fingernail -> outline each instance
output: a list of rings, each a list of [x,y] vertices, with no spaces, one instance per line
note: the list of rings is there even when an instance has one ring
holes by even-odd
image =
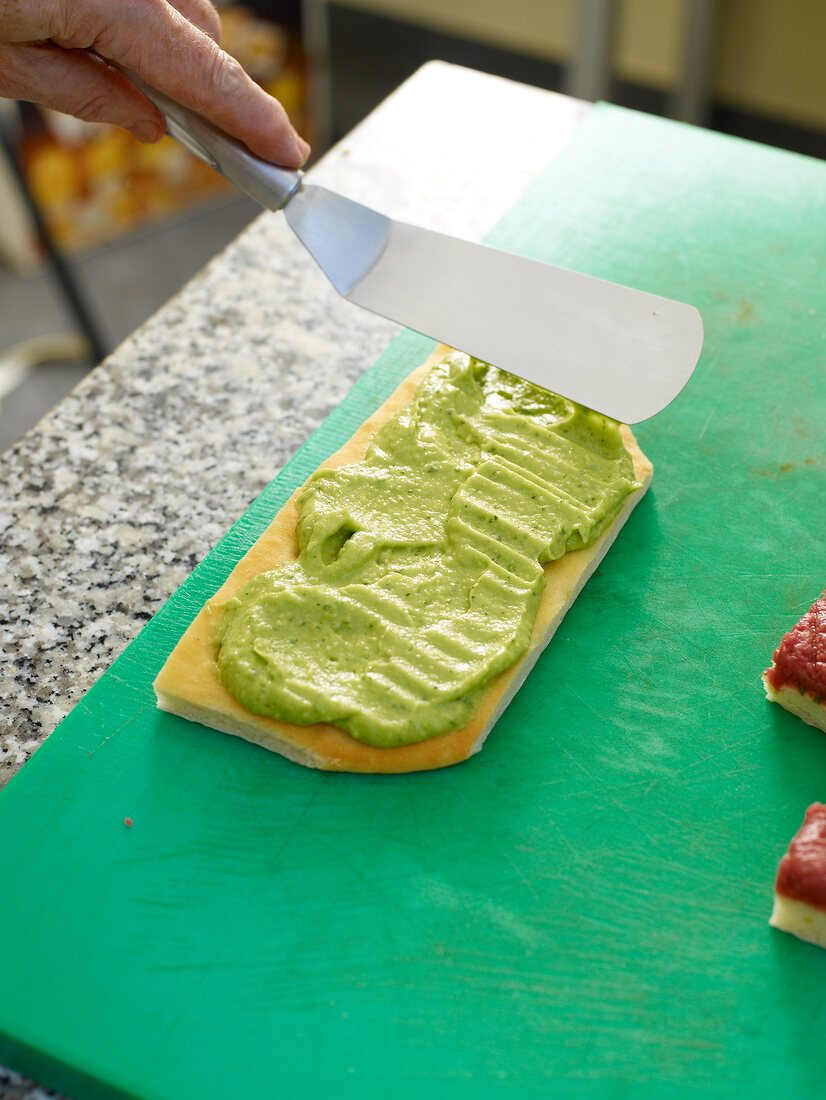
[[[310,145],[298,135],[294,133],[294,142],[297,153],[301,159],[301,162],[304,163],[310,155],[311,149]]]
[[[145,143],[154,143],[160,140],[163,135],[163,130],[154,122],[150,120],[142,120],[127,127],[128,131],[140,142]]]

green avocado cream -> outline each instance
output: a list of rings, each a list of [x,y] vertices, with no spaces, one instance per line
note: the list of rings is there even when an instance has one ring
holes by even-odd
[[[427,374],[412,402],[378,430],[363,463],[315,472],[299,498],[298,560],[253,579],[224,609],[218,637],[218,671],[221,682],[249,711],[296,723],[331,722],[373,746],[396,746],[425,739],[462,726],[472,716],[484,687],[527,649],[544,580],[542,564],[595,541],[636,485],[631,458],[621,440],[619,424],[475,359],[453,352]]]

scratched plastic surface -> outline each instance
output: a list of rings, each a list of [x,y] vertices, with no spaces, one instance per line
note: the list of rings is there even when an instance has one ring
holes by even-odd
[[[244,743],[156,712],[151,679],[190,618],[289,493],[427,352],[419,337],[403,335],[0,796],[0,924],[7,945],[0,1002],[0,1058],[75,1097],[222,1098],[241,1096],[643,1097],[816,1095],[826,1077],[826,1046],[819,1037],[826,1003],[826,953],[767,927],[775,867],[808,802],[826,797],[826,737],[764,701],[759,678],[776,642],[826,584],[823,427],[826,413],[826,164],[603,106],[491,236],[492,243],[695,303],[705,316],[706,348],[694,378],[675,404],[637,431],[655,466],[654,484],[478,757],[452,770],[404,777],[356,777],[310,772]]]

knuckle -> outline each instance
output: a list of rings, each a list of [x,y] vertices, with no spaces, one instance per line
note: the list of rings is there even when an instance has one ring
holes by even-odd
[[[158,21],[163,18],[166,5],[160,0],[129,0],[129,22],[117,18],[117,12],[112,9],[112,4],[106,4],[98,11],[95,23],[92,45],[103,56],[119,60],[138,53],[145,42],[151,43],[154,39]]]
[[[238,61],[220,48],[215,48],[209,82],[213,89],[219,91],[220,95],[234,101],[244,98],[248,90],[247,84],[248,79],[244,70]]]
[[[108,93],[96,91],[80,99],[72,113],[82,120],[89,122],[100,122],[109,120],[111,112],[111,97]]]
[[[65,0],[58,0],[52,6],[52,17],[49,21],[52,33],[51,37],[54,42],[64,43],[68,46],[74,45],[75,41],[82,45],[89,45],[81,42],[87,36],[84,13],[74,11],[73,6]]]
[[[0,43],[0,96],[12,99],[31,99],[31,81],[27,79],[27,74],[25,66],[19,63],[19,50]]]
[[[172,0],[173,4],[183,16],[199,28],[216,42],[220,42],[222,31],[222,27],[220,15],[210,0]]]
[[[218,43],[221,41],[223,28],[220,15],[212,3],[206,2],[201,5],[201,18],[199,22],[203,30]]]
[[[84,48],[89,45],[94,36],[89,27],[89,8],[84,8],[79,11],[67,0],[57,0],[52,9],[51,20],[51,37],[53,41],[68,48]]]

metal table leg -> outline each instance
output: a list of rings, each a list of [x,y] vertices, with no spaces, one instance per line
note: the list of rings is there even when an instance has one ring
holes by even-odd
[[[87,341],[94,363],[100,362],[106,355],[105,345],[91,313],[84,300],[82,292],[53,239],[39,207],[29,189],[13,143],[4,121],[0,117],[0,142],[20,191],[42,243],[55,278],[70,310]]]

